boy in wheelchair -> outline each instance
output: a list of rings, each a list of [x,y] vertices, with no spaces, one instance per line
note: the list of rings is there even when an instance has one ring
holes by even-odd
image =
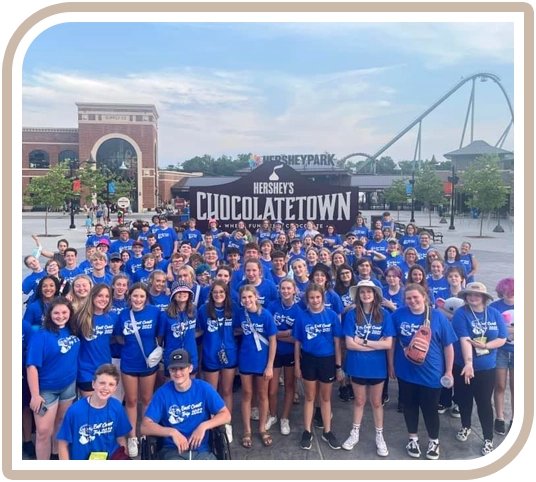
[[[148,407],[140,427],[142,436],[163,437],[162,448],[158,451],[158,445],[153,437],[149,437],[142,441],[142,458],[156,458],[162,460],[216,460],[209,441],[211,431],[214,444],[221,449],[216,451],[228,454],[228,447],[221,443],[225,434],[218,430],[211,430],[231,422],[231,415],[219,394],[207,383],[201,380],[189,378],[193,368],[189,353],[182,348],[171,352],[168,365],[171,380],[156,391]]]

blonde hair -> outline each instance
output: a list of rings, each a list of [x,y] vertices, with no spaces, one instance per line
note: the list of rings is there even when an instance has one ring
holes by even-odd
[[[113,294],[110,286],[104,283],[99,283],[92,287],[88,297],[84,299],[76,312],[76,319],[77,333],[87,339],[89,339],[93,335],[94,327],[94,300],[99,293],[103,290],[107,291],[109,295],[109,299],[108,303],[104,309],[104,314],[108,313],[111,307]]]
[[[260,314],[262,310],[262,305],[259,301],[259,294],[257,290],[253,285],[248,284],[243,286],[239,289],[239,294],[241,298],[243,292],[248,291],[252,293],[256,298],[256,307],[257,309],[255,313]]]
[[[80,307],[82,303],[86,298],[80,298],[76,293],[74,288],[78,281],[82,279],[88,281],[90,289],[88,293],[88,296],[94,284],[90,277],[85,274],[79,274],[72,280],[71,285],[71,290],[67,296],[70,300],[74,311],[77,311]]]

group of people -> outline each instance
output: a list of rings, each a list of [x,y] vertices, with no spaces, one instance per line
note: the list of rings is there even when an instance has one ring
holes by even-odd
[[[333,449],[351,450],[358,444],[365,403],[370,400],[375,427],[377,455],[389,455],[383,427],[383,406],[388,400],[388,379],[398,379],[399,411],[403,412],[408,433],[407,454],[413,458],[421,455],[417,429],[421,411],[429,438],[425,457],[439,459],[440,414],[449,409],[462,420],[456,438],[463,442],[469,437],[474,399],[484,435],[483,456],[493,450],[493,433],[505,434],[504,395],[509,376],[513,415],[513,277],[500,280],[496,288],[499,299],[490,304],[493,298],[482,283],[474,281],[478,265],[467,244],[447,247],[444,254],[430,245],[430,235],[410,223],[401,239],[396,238],[390,213],[384,213],[383,220],[370,230],[360,215],[343,240],[331,225],[321,234],[310,220],[303,230],[267,220],[252,234],[241,220],[233,233],[221,232],[213,218],[205,235],[196,230],[194,218],[180,237],[164,217],[153,217],[153,224],[144,223],[136,239],[131,239],[129,229],[120,229],[119,239],[112,242],[98,223],[86,242],[84,261],[78,262],[78,251],[62,238],[55,253],[44,249],[35,235],[36,249],[23,260],[31,272],[23,281],[23,294],[29,297],[23,319],[23,451],[40,459],[110,458],[119,451],[132,458],[138,456],[139,434],[165,437],[162,459],[211,458],[206,441],[209,429],[224,424],[229,440],[233,441],[232,411],[236,376],[241,382],[242,447],[253,447],[252,420],[258,422],[261,445],[268,447],[274,443],[269,431],[279,422],[281,435],[291,434],[290,415],[293,403],[300,403],[298,385],[303,384],[303,430],[299,445],[306,450],[312,447],[313,425],[322,429],[322,439]],[[353,401],[353,424],[342,444],[332,430],[331,396],[335,382],[341,401]],[[280,384],[285,385],[282,407],[278,407]],[[141,402],[142,421],[138,432],[138,406]],[[32,441],[32,423],[36,430],[36,446]],[[49,258],[43,269],[40,256]]]

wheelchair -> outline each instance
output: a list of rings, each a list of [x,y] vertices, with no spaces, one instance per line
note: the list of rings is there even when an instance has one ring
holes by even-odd
[[[216,457],[219,460],[231,460],[231,453],[228,440],[224,425],[211,429],[209,433],[209,444],[211,451]],[[140,452],[141,460],[158,460],[158,454],[163,446],[163,438],[154,436],[142,436],[140,443]]]

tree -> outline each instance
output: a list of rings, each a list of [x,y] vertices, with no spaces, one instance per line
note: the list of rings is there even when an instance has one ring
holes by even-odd
[[[433,206],[445,203],[444,191],[444,187],[435,170],[429,163],[425,163],[420,171],[416,172],[414,190],[414,199],[427,205],[429,209],[429,224],[431,227],[431,211]]]
[[[506,204],[507,200],[507,190],[502,178],[499,166],[499,156],[492,154],[487,154],[478,157],[461,175],[462,181],[461,191],[468,195],[469,199],[466,203],[469,208],[479,209],[480,213],[480,232],[479,237],[482,237],[483,223],[484,213],[496,211]]]
[[[385,190],[384,195],[385,200],[390,204],[397,204],[397,220],[401,219],[399,216],[400,206],[406,202],[408,196],[406,190],[407,179],[398,179],[393,182],[389,188]]]
[[[106,201],[115,202],[121,197],[128,197],[130,200],[134,183],[122,178],[121,176],[108,171],[106,176],[100,169],[95,169],[94,165],[85,164],[82,170],[77,173],[80,179],[83,190],[85,202],[91,202],[96,194],[98,201]],[[106,193],[112,183],[115,185],[115,192],[111,193]]]
[[[45,206],[45,236],[48,236],[48,213],[50,209],[58,209],[62,207],[67,200],[71,199],[76,194],[73,190],[72,182],[68,175],[69,171],[64,162],[51,167],[46,175],[32,178],[24,193],[24,202],[33,206]]]

